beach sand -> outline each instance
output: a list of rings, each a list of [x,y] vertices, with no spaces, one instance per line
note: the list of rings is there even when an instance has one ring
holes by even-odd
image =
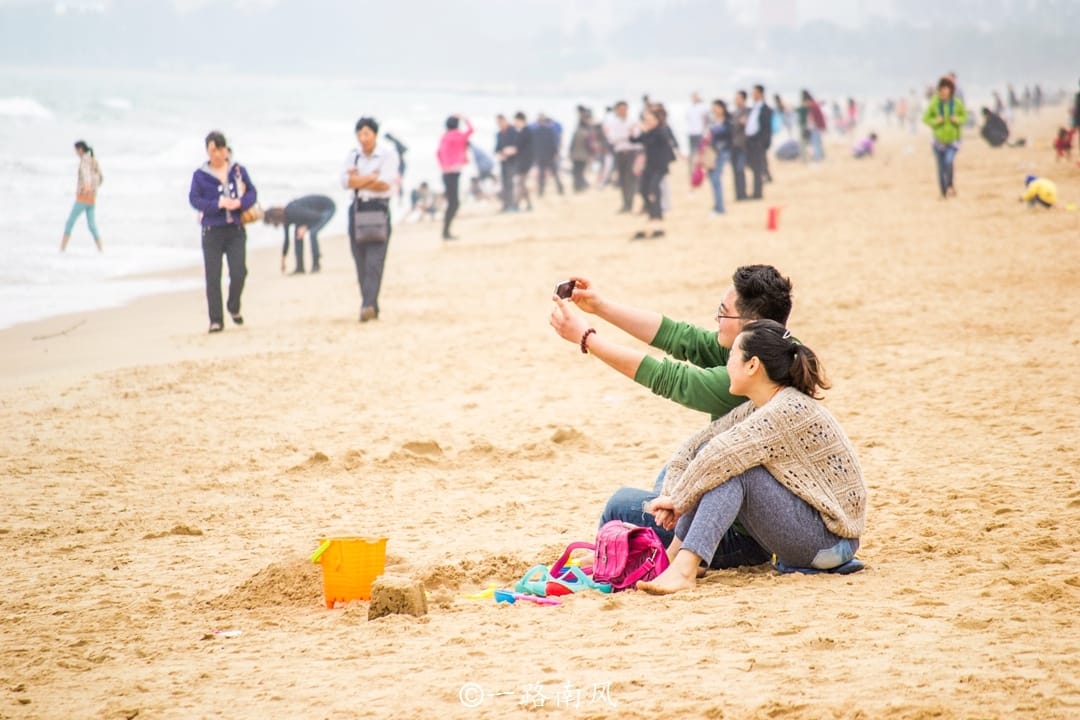
[[[1037,141],[1027,148],[991,150],[972,133],[958,158],[956,200],[938,200],[928,136],[883,132],[876,159],[853,161],[847,139],[833,138],[827,164],[808,167],[769,159],[775,178],[764,203],[731,203],[726,217],[710,218],[707,186],[688,198],[684,166],[673,166],[674,206],[663,241],[628,242],[636,220],[616,215],[616,191],[543,199],[534,213],[507,218],[470,208],[454,227],[463,240],[444,245],[434,224],[399,226],[392,237],[378,322],[358,324],[359,297],[346,239],[327,237],[321,275],[280,276],[276,250],[252,252],[242,326],[209,337],[202,291],[151,297],[122,308],[51,319],[0,331],[0,553],[0,718],[474,718],[478,717],[935,718],[1065,718],[1080,715],[1080,448],[1080,212],[1030,210],[1017,202],[1026,172],[1055,177],[1064,201],[1080,202],[1080,168],[1053,161],[1049,118],[1019,127]],[[620,485],[648,486],[673,449],[708,419],[653,395],[557,337],[548,325],[552,287],[571,273],[587,276],[608,296],[708,327],[735,266],[774,263],[796,283],[792,328],[820,354],[834,384],[826,400],[858,449],[871,494],[861,573],[845,577],[780,575],[766,566],[710,573],[696,591],[658,599],[641,593],[579,594],[555,608],[464,599],[492,582],[509,587],[534,563],[552,563],[568,542],[592,539],[604,500]],[[307,560],[322,536],[386,536],[387,572],[424,582],[430,613],[368,620],[366,602],[325,609],[320,568]],[[781,206],[779,231],[765,231],[767,206]],[[598,333],[638,344],[597,319]]]

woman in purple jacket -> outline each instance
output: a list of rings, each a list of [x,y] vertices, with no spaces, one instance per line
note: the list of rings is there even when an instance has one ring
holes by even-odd
[[[209,332],[216,333],[224,330],[221,283],[223,255],[227,258],[229,269],[229,291],[226,306],[234,323],[242,326],[243,320],[240,310],[240,300],[246,276],[246,234],[241,217],[242,213],[256,204],[257,198],[256,189],[243,165],[231,163],[227,144],[222,132],[212,131],[205,138],[208,161],[193,173],[189,195],[189,203],[201,213],[202,244],[210,325]]]

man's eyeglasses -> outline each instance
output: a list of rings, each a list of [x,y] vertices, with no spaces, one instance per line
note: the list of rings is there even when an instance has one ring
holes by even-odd
[[[744,319],[741,316],[725,314],[725,309],[723,305],[720,305],[717,310],[716,316],[715,317],[718,322],[723,319],[731,319],[740,320]]]

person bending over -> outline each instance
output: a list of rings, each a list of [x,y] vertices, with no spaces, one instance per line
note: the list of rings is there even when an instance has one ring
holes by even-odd
[[[290,226],[294,227],[295,251],[295,267],[293,274],[305,274],[304,251],[305,237],[310,236],[312,261],[311,272],[316,273],[320,271],[320,252],[317,234],[333,217],[336,207],[332,199],[322,195],[309,195],[291,201],[284,207],[271,207],[265,211],[263,219],[265,223],[275,226],[284,226],[284,240],[281,259],[281,272],[285,273],[290,241]]]

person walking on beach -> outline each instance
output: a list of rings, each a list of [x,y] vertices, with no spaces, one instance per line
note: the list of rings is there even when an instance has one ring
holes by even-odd
[[[661,192],[663,180],[668,173],[670,164],[676,157],[672,145],[671,132],[666,123],[666,113],[662,107],[655,107],[642,113],[641,134],[631,137],[631,141],[643,145],[645,154],[645,164],[641,177],[641,193],[644,199],[651,232],[643,230],[634,234],[632,239],[657,238],[664,236],[664,231],[662,227],[663,215]]]
[[[712,104],[712,121],[708,129],[707,143],[713,154],[714,158],[712,167],[708,172],[713,194],[713,213],[719,215],[725,212],[723,197],[722,182],[723,170],[730,158],[731,126],[727,111],[727,107],[723,100],[717,99]]]
[[[613,147],[615,158],[615,166],[622,202],[619,212],[624,214],[632,211],[633,198],[637,188],[637,177],[633,171],[634,159],[638,152],[630,138],[634,123],[628,116],[628,105],[626,101],[620,100],[614,104],[613,112],[605,119],[602,129],[609,144]]]
[[[948,77],[942,77],[938,84],[938,97],[930,101],[923,117],[923,122],[931,128],[934,138],[932,145],[935,155],[940,193],[942,199],[956,195],[954,180],[954,163],[960,144],[962,129],[967,120],[967,114],[963,101],[955,95],[955,82]]]
[[[824,153],[822,139],[827,127],[825,115],[820,105],[807,90],[802,90],[802,106],[800,110],[800,126],[804,128],[803,133],[804,143],[809,145],[811,152],[810,159],[816,162],[824,160]]]
[[[731,115],[732,138],[730,147],[733,178],[733,193],[736,201],[742,201],[747,199],[745,169],[747,161],[747,145],[746,128],[749,110],[746,106],[747,93],[740,89],[735,96],[735,107]]]
[[[355,128],[359,147],[352,150],[346,156],[340,179],[342,187],[353,191],[354,199],[348,219],[348,230],[351,251],[354,259],[361,298],[359,321],[363,323],[378,319],[380,310],[378,300],[391,230],[390,202],[395,184],[398,180],[398,156],[396,150],[385,142],[378,142],[379,125],[374,118],[365,116],[358,119]]]
[[[460,206],[459,188],[461,171],[468,162],[468,152],[469,140],[474,130],[468,119],[464,119],[465,129],[461,130],[460,125],[463,119],[461,115],[455,115],[447,118],[445,124],[446,130],[441,139],[437,153],[437,157],[443,175],[444,191],[446,200],[442,236],[443,241],[457,239],[450,233],[451,224]]]
[[[514,126],[517,132],[517,151],[514,157],[515,206],[520,208],[521,202],[524,202],[526,211],[532,211],[532,205],[527,182],[528,175],[535,161],[533,130],[528,125],[524,112],[518,111],[514,117]]]
[[[554,182],[559,195],[564,195],[564,189],[559,174],[559,158],[561,138],[561,127],[556,121],[541,112],[534,126],[530,128],[533,134],[533,143],[535,151],[535,162],[537,169],[537,176],[538,196],[543,197],[545,191],[546,177],[550,174]]]
[[[573,189],[576,194],[582,192],[589,187],[586,177],[586,170],[594,155],[595,142],[593,137],[594,129],[590,111],[582,106],[578,106],[578,123],[571,137],[569,153],[572,164]]]
[[[502,190],[502,212],[517,212],[517,206],[515,199],[515,156],[518,151],[518,134],[516,128],[510,124],[504,115],[500,114],[496,118],[498,129],[496,137],[495,155],[500,161],[500,175]]]
[[[103,181],[101,170],[92,148],[82,139],[74,143],[75,152],[80,157],[77,180],[76,200],[69,214],[62,239],[60,252],[65,252],[74,226],[79,216],[85,212],[89,229],[99,252],[104,251],[96,223],[95,212],[96,194]]]
[[[204,138],[208,162],[193,172],[189,193],[189,203],[201,213],[202,241],[210,333],[220,332],[224,329],[221,286],[222,256],[227,259],[229,270],[229,287],[226,307],[235,325],[242,325],[241,297],[246,277],[246,234],[241,217],[242,213],[256,204],[257,192],[246,169],[241,164],[230,163],[228,146],[223,133],[213,130]]]
[[[322,195],[310,195],[293,200],[283,207],[270,207],[264,213],[263,219],[265,223],[275,226],[284,226],[284,240],[281,259],[281,272],[285,272],[290,240],[290,226],[294,227],[295,255],[295,267],[293,274],[305,274],[304,251],[305,237],[310,236],[312,260],[311,273],[320,272],[320,252],[317,234],[327,224],[334,214],[336,207],[332,199]]]
[[[692,178],[695,161],[695,154],[700,146],[705,133],[710,113],[709,107],[702,99],[699,93],[695,91],[690,95],[690,103],[686,112],[686,129],[688,141],[689,174]]]
[[[767,161],[767,151],[771,144],[772,124],[772,111],[765,102],[763,85],[755,85],[752,90],[753,103],[748,113],[745,127],[746,143],[746,157],[751,170],[752,180],[752,189],[749,199],[762,199],[763,183],[768,178]]]

